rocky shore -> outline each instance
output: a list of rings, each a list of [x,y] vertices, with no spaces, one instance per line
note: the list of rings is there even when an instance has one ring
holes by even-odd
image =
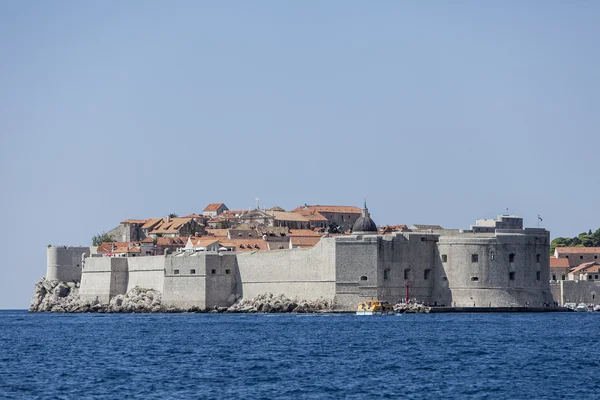
[[[183,313],[187,312],[200,313],[320,313],[339,311],[333,301],[326,299],[311,301],[300,299],[290,299],[282,294],[277,295],[270,293],[259,295],[250,299],[240,299],[230,307],[218,307],[206,309],[195,307],[186,309],[167,307],[161,303],[161,295],[160,291],[135,287],[125,294],[116,296],[107,304],[100,303],[97,299],[90,301],[82,300],[79,296],[79,284],[71,282],[60,282],[52,281],[42,278],[35,285],[34,295],[31,301],[29,312],[83,313]],[[399,313],[428,313],[431,308],[418,304],[412,304],[400,303],[394,305],[394,312]]]

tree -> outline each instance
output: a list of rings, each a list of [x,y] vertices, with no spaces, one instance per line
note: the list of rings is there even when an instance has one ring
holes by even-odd
[[[219,221],[217,224],[217,228],[220,229],[227,229],[229,228],[229,224],[228,221]]]
[[[333,222],[329,223],[328,229],[328,233],[342,233],[340,226],[336,223],[332,221]]]
[[[178,215],[174,213],[172,213],[168,214],[168,217],[171,218],[177,218],[178,216]]]
[[[97,235],[93,236],[92,241],[93,246],[99,246],[103,243],[108,242],[112,242],[114,241],[113,236],[107,233],[103,232],[102,233]]]

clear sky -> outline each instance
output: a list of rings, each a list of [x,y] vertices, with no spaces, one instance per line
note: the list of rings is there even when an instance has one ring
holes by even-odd
[[[524,217],[527,226],[535,226],[538,213],[553,236],[569,236],[600,227],[598,170],[600,111],[600,1],[462,1],[294,2],[108,1],[0,2],[0,167],[3,255],[0,270],[0,308],[27,308],[36,281],[45,274],[46,245],[90,245],[92,235],[112,229],[122,220],[201,212],[208,202],[225,202],[229,208],[249,208],[259,195],[262,205],[291,209],[303,204],[361,205],[365,195],[376,223],[429,223],[451,228],[466,228],[478,218],[492,218],[507,211]]]

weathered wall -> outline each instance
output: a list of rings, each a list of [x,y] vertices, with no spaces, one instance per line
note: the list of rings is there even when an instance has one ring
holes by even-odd
[[[81,281],[82,260],[82,253],[86,257],[90,257],[90,247],[84,247],[52,246],[47,248],[47,258],[46,279],[54,281],[69,282],[77,282]]]
[[[334,238],[322,238],[316,246],[310,249],[297,249],[249,252],[237,255],[239,276],[237,278],[237,292],[245,298],[251,298],[264,293],[283,294],[289,298],[297,298],[311,300],[322,298],[334,299],[335,293],[335,273]]]
[[[127,291],[128,291],[137,286],[141,288],[158,290],[162,292],[164,287],[165,265],[165,256],[145,256],[143,257],[131,257],[127,259],[128,263],[128,269],[129,273]]]
[[[225,306],[230,306],[236,301],[236,288],[237,264],[236,255],[229,253],[208,253],[205,255],[206,261],[206,267],[205,271],[206,279],[206,307]],[[240,292],[239,297],[242,297]]]
[[[128,276],[127,265],[128,259],[116,257],[93,257],[85,259],[85,265],[82,273],[81,284],[79,294],[82,299],[92,301],[96,296],[101,303],[108,303],[111,298],[119,294],[125,294],[127,290]]]
[[[543,230],[517,231],[498,231],[494,234],[463,234],[446,236],[442,235],[438,246],[440,257],[447,256],[447,261],[442,263],[447,279],[452,301],[457,306],[515,306],[528,304],[538,306],[546,302],[553,302],[549,284],[549,239],[548,232]],[[473,261],[473,255],[477,255],[477,261]],[[511,254],[515,255],[511,263]]]
[[[202,308],[206,308],[206,262],[205,253],[195,253],[189,254],[182,253],[165,257],[165,268],[164,287],[162,297],[162,303],[168,307],[189,308],[195,306]]]
[[[600,281],[560,281],[550,284],[554,298],[554,301],[558,302],[561,306],[567,303],[578,303],[593,304],[595,305],[600,304]]]

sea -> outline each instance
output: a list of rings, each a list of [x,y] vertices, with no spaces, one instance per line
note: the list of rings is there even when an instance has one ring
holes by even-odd
[[[600,399],[600,355],[598,337],[600,333],[600,313],[422,314],[407,314],[391,316],[359,316],[348,314],[255,315],[251,314],[51,314],[0,310],[0,398],[7,399],[407,399]]]

